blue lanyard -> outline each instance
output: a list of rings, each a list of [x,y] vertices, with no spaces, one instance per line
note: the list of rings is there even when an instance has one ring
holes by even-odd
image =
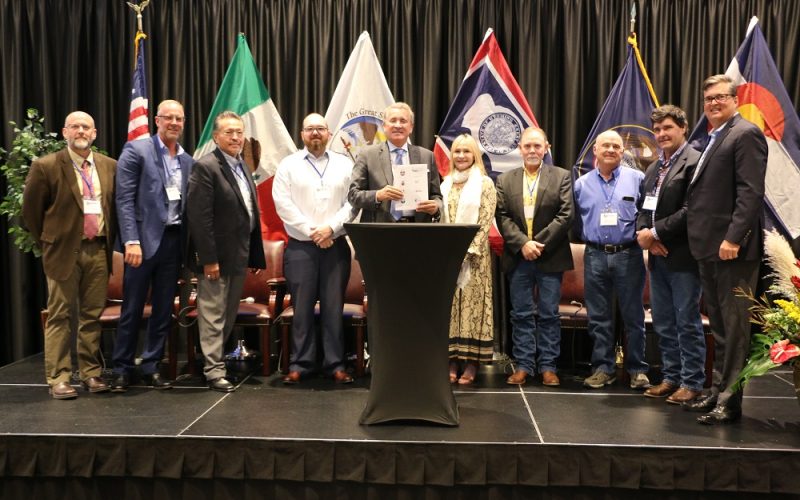
[[[530,183],[529,178],[526,174],[526,180],[528,180],[529,187],[527,188],[529,195],[529,196],[532,200],[537,188],[540,179],[541,173],[541,169],[538,174],[537,173],[536,178],[532,185]]]
[[[162,166],[165,172],[165,179],[167,180],[167,184],[171,186],[173,177],[170,170],[168,161],[165,156],[171,159],[168,148],[163,148],[160,155],[161,157]],[[176,156],[175,160],[178,164],[180,167],[180,163]],[[166,150],[166,154],[164,154],[164,150]]]
[[[614,178],[613,173],[612,174],[612,179],[614,182],[612,190],[610,195],[606,195],[606,183],[598,171],[597,176],[601,186],[601,190],[605,198],[606,202],[606,207],[610,207],[616,187],[618,182],[618,178]]]
[[[323,182],[323,178],[327,170],[330,161],[329,157],[326,162],[325,167],[321,172],[317,169],[316,165],[306,156],[305,159],[318,175],[320,177],[321,185]]]
[[[73,160],[73,166],[76,170],[82,179],[84,183],[89,191],[90,196],[94,199],[95,197],[93,187],[93,182],[88,179],[84,174],[81,168],[80,169]],[[90,179],[92,175],[91,172],[91,162],[90,165]]]
[[[237,162],[237,163],[232,169],[235,176],[246,184],[247,184],[249,189],[249,183],[247,183],[247,180],[243,170],[243,167],[241,162]]]

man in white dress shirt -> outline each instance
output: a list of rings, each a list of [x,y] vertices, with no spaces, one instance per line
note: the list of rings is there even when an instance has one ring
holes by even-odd
[[[339,383],[351,383],[353,378],[345,371],[342,317],[345,289],[349,278],[351,257],[349,246],[345,238],[343,225],[353,219],[354,212],[347,198],[353,164],[346,156],[325,149],[331,134],[321,114],[313,113],[304,118],[301,136],[306,148],[283,159],[276,172],[273,187],[273,196],[277,212],[284,224],[289,238],[284,257],[285,273],[294,309],[289,373],[282,379],[285,384],[295,384],[317,369],[316,340],[314,328],[315,304],[319,300],[321,333],[324,354],[322,371]]]

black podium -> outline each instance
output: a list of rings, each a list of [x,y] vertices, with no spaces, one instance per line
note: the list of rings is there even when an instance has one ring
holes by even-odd
[[[479,227],[475,224],[379,223],[353,223],[344,225],[356,252],[367,287],[369,341],[371,361],[371,387],[366,406],[360,418],[360,424],[373,424],[399,420],[419,420],[451,426],[459,425],[458,410],[448,379],[448,354],[450,313],[459,270],[467,250]]]

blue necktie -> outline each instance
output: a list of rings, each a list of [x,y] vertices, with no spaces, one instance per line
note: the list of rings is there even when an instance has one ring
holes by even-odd
[[[715,141],[718,131],[713,131],[710,135],[709,141],[700,158],[691,181],[690,183],[695,182],[704,163],[704,161],[708,152],[711,148]]]
[[[395,157],[394,165],[404,165],[403,158],[405,150],[401,148],[394,149]],[[398,221],[403,216],[403,212],[394,208],[394,203],[390,202],[391,212],[392,216]]]

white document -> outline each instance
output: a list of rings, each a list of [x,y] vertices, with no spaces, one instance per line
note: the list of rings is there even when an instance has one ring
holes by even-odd
[[[424,201],[428,200],[428,166],[425,164],[412,164],[408,165],[392,165],[393,180],[393,186],[403,191],[404,195],[403,200],[392,202],[392,209],[402,211],[414,211],[418,203]]]

